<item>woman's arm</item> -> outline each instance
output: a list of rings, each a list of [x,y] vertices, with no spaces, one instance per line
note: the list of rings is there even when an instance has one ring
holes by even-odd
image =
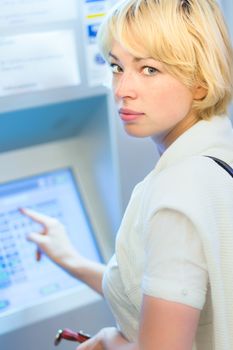
[[[102,282],[103,276],[106,266],[100,263],[94,262],[79,255],[77,251],[76,251],[62,262],[61,266],[68,272],[86,284],[91,288],[103,296],[102,286]]]
[[[200,314],[200,310],[180,303],[168,301],[150,296],[144,295],[142,304],[140,325],[139,334],[139,346],[140,350],[191,350],[192,348],[196,332]]]
[[[100,294],[102,294],[102,281],[105,265],[91,261],[79,254],[73,246],[67,235],[65,228],[61,222],[54,218],[36,212],[30,209],[21,209],[21,212],[43,226],[41,232],[33,232],[28,235],[27,239],[35,243],[40,251],[46,254],[49,258],[68,272],[85,283]]]

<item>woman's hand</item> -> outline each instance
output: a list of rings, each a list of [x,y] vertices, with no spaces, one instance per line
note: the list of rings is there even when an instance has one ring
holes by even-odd
[[[36,244],[39,252],[45,253],[50,259],[59,265],[72,275],[85,283],[100,294],[103,295],[102,286],[102,281],[105,265],[92,261],[79,254],[70,241],[63,224],[55,218],[47,216],[30,209],[20,209],[21,212],[29,217],[33,220],[42,225],[42,232],[33,232],[28,235],[28,240]],[[40,254],[37,253],[37,261]]]
[[[107,327],[109,328],[104,328],[93,337],[78,346],[76,350],[118,350],[137,349],[130,346],[132,346],[115,327]]]
[[[72,256],[77,256],[77,252],[73,247],[69,239],[64,226],[60,221],[55,218],[47,216],[30,209],[20,209],[21,212],[36,222],[42,225],[42,232],[31,232],[27,237],[28,240],[35,243],[39,249],[39,250],[46,254],[49,258],[59,265],[63,266],[66,260],[72,258]],[[39,257],[37,253],[37,257],[39,261]]]

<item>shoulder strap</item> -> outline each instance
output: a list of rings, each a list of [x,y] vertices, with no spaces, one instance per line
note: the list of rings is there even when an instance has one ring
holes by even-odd
[[[224,169],[233,177],[233,170],[228,164],[221,160],[217,158],[210,156],[205,156],[208,157],[212,159],[219,165]]]

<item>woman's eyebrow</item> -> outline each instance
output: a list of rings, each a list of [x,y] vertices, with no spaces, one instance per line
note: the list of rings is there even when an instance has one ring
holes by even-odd
[[[154,58],[150,57],[135,57],[134,56],[133,61],[138,62],[143,60],[152,59]],[[109,56],[116,60],[116,61],[120,61],[118,57],[116,56],[110,51],[109,54]]]
[[[120,60],[111,52],[109,52],[109,56],[113,58],[118,61]]]

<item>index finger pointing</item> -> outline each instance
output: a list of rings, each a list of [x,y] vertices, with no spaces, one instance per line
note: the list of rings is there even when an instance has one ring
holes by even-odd
[[[49,226],[54,222],[54,218],[51,217],[33,210],[32,209],[24,208],[19,208],[20,212],[25,215],[29,217],[33,220],[40,224],[42,224],[44,226]]]

